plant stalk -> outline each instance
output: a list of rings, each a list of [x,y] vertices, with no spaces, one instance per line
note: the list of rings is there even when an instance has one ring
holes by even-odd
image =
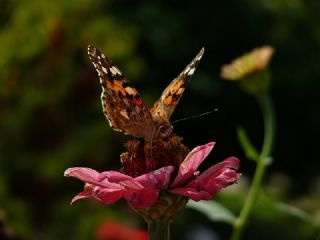
[[[148,224],[148,239],[151,240],[169,240],[170,238],[170,224],[168,221],[161,219],[159,220],[153,221],[149,221]]]
[[[272,149],[273,142],[274,138],[275,130],[274,111],[272,102],[268,94],[261,94],[256,97],[257,101],[260,106],[262,112],[264,124],[264,138],[262,148],[257,160],[257,165],[255,174],[253,178],[252,184],[250,188],[248,196],[245,201],[244,205],[238,217],[233,225],[233,232],[230,240],[240,240],[245,226],[256,199],[257,199],[266,167],[270,162],[270,156]]]

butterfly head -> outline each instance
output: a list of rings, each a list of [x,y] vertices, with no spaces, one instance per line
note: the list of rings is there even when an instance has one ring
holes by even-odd
[[[173,130],[173,126],[171,125],[160,125],[158,129],[159,133],[161,137],[161,138],[165,138],[171,135],[171,134]]]
[[[167,118],[163,117],[159,114],[155,114],[157,113],[153,114],[153,120],[155,124],[155,129],[154,133],[153,138],[154,139],[166,138],[170,136],[173,131],[173,127],[169,120]]]

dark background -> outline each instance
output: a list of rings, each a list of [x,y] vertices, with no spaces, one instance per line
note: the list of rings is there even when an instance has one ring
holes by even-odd
[[[247,190],[247,181],[254,175],[255,163],[245,159],[236,134],[236,126],[243,126],[257,147],[262,144],[263,128],[260,111],[254,99],[240,90],[236,84],[222,80],[219,76],[221,66],[256,47],[266,44],[273,46],[276,50],[269,67],[273,77],[270,92],[275,105],[277,128],[273,165],[268,169],[265,180],[265,193],[273,198],[293,205],[309,213],[312,220],[319,225],[320,219],[319,137],[320,37],[320,2],[316,0],[200,1],[97,1],[81,0],[63,1],[21,0],[17,1],[0,1],[0,223],[3,234],[18,239],[93,239],[95,229],[102,220],[109,219],[118,220],[131,226],[146,228],[140,217],[135,215],[122,201],[112,206],[102,206],[94,201],[83,201],[69,207],[70,199],[84,187],[81,182],[63,177],[64,169],[74,166],[86,166],[99,170],[120,169],[119,154],[124,151],[123,143],[130,138],[112,130],[102,113],[100,98],[101,89],[97,75],[87,56],[86,50],[89,43],[99,48],[116,63],[139,91],[145,103],[150,107],[171,80],[177,76],[204,45],[206,52],[171,120],[199,114],[215,108],[220,109],[217,113],[179,123],[175,126],[175,132],[184,138],[184,143],[191,148],[213,140],[217,142],[214,153],[210,157],[211,163],[220,161],[233,154],[242,160],[242,181],[232,190],[223,192],[216,199],[231,209],[234,213],[238,213]],[[290,214],[274,211],[258,201],[245,233],[245,239],[315,239],[317,230],[313,224]],[[232,228],[227,224],[212,222],[193,210],[186,209],[171,226],[175,239],[227,239]],[[198,228],[206,232],[210,238],[190,238]],[[228,195],[233,195],[233,202]]]

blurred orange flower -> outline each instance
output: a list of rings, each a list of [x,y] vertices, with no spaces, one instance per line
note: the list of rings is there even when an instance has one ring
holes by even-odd
[[[260,71],[266,69],[274,52],[274,48],[271,47],[266,45],[259,48],[257,48],[248,53],[247,53],[231,62],[230,64],[222,66],[221,75],[221,77],[227,80],[239,80],[246,76],[251,74],[257,71]]]
[[[147,240],[148,236],[147,231],[139,229],[131,228],[119,222],[115,221],[105,221],[98,225],[98,226],[95,231],[95,240]]]

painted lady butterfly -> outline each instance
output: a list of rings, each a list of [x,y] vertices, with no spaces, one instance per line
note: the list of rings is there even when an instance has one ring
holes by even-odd
[[[111,127],[115,130],[138,137],[142,137],[147,141],[152,141],[169,136],[173,129],[169,121],[172,114],[184,91],[186,84],[194,72],[204,52],[204,47],[200,51],[187,67],[183,70],[177,78],[175,78],[163,92],[159,100],[155,103],[153,107],[149,110],[142,100],[139,94],[126,77],[122,73],[112,62],[112,61],[92,45],[88,45],[88,55],[98,73],[103,92],[101,96],[103,111],[108,120]]]

